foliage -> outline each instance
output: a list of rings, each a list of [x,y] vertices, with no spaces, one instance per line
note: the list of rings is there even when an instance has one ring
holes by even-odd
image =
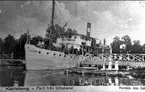
[[[134,39],[133,44],[132,46],[131,38],[127,35],[123,36],[121,40],[120,38],[116,36],[115,38],[114,36],[113,42],[111,44],[112,48],[112,52],[115,53],[145,53],[145,44],[141,46],[140,41],[139,40],[135,40]],[[125,49],[121,49],[120,47],[123,43],[125,45]]]
[[[120,45],[122,44],[122,40],[121,42],[120,37],[117,36],[113,38],[113,43],[111,44],[112,48],[112,52],[115,53],[120,53]]]
[[[2,53],[3,49],[3,43],[4,43],[2,38],[0,38],[0,53]]]
[[[25,57],[25,53],[24,46],[26,42],[27,38],[27,33],[25,33],[21,35],[19,39],[16,40],[16,44],[17,43],[15,47],[16,49],[14,52],[15,59],[16,58],[24,58]]]
[[[142,51],[142,46],[140,45],[140,41],[139,40],[135,40],[134,42],[133,40],[132,52],[135,53],[141,53]]]
[[[16,42],[14,36],[13,36],[9,34],[7,37],[5,37],[3,41],[4,41],[3,46],[3,51],[8,54],[11,54],[15,49]]]
[[[124,53],[129,53],[131,50],[132,46],[131,42],[131,38],[127,35],[126,35],[122,37],[122,41],[124,45],[125,43],[126,47],[126,49],[125,47]]]
[[[145,53],[145,44],[143,44],[142,47],[142,53]]]

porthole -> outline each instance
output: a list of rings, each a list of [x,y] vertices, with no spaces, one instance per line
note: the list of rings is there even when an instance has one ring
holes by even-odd
[[[39,51],[39,55],[41,52],[42,51]]]
[[[61,54],[58,55],[61,56]]]
[[[55,54],[56,53],[52,54],[55,55]]]
[[[49,52],[46,53],[49,54]]]

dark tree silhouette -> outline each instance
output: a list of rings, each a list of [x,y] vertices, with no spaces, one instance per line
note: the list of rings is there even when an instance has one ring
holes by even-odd
[[[138,40],[134,40],[133,43],[132,49],[132,53],[141,53],[142,51],[142,46],[140,45],[140,41]]]
[[[4,52],[3,51],[3,45],[4,43],[2,38],[0,38],[0,53]]]
[[[126,35],[122,37],[122,41],[124,45],[125,43],[126,49],[125,47],[124,53],[128,53],[131,52],[132,45],[131,42],[131,38],[127,35]]]
[[[122,43],[123,42],[119,39],[121,38],[117,36],[113,38],[113,41],[111,45],[112,47],[112,52],[115,53],[120,53],[120,46]]]
[[[3,49],[4,53],[9,54],[13,53],[15,51],[15,47],[16,43],[15,38],[11,35],[9,34],[8,36],[4,38],[4,40]]]
[[[145,53],[145,44],[143,44],[142,47],[142,52]]]
[[[16,40],[17,43],[15,47],[16,49],[14,54],[15,58],[23,58],[24,60],[25,56],[25,51],[24,46],[26,42],[27,38],[27,33],[25,33],[21,35],[19,39]]]
[[[127,35],[123,36],[121,40],[120,38],[116,36],[113,40],[113,42],[111,44],[112,48],[112,52],[115,53],[121,53],[119,52],[124,53],[145,53],[145,44],[141,46],[140,41],[139,40],[135,40],[134,39],[133,44],[132,46],[131,38]],[[124,49],[120,49],[120,47],[123,43],[125,46],[125,48]]]

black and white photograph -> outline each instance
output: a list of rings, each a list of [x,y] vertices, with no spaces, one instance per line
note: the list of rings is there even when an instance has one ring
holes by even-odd
[[[9,1],[0,1],[0,91],[13,92],[57,92],[128,92],[141,92],[145,91],[145,21],[145,1],[135,1],[121,0],[117,1],[107,0],[83,0],[29,0],[21,0],[23,1],[13,0]]]

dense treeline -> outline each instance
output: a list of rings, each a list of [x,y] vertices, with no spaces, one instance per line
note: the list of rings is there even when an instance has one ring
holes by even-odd
[[[14,36],[10,35],[10,34],[4,38],[0,38],[0,54],[11,54],[13,53],[14,58],[23,58],[25,57],[25,53],[24,46],[28,37],[27,33],[25,33],[21,35],[19,39],[14,38]],[[141,45],[139,40],[131,41],[131,38],[127,35],[125,36],[121,37],[123,38],[117,37],[119,36],[114,37],[113,42],[111,44],[112,48],[112,52],[115,53],[145,53],[145,44],[143,45]],[[69,37],[74,34],[77,34],[77,31],[69,28],[67,29],[65,29],[56,24],[54,27],[54,29],[52,33],[51,32],[52,36],[52,38],[53,40],[51,41],[55,43],[57,38],[62,36]],[[44,41],[45,44],[49,45],[49,36],[50,38],[49,34],[51,29],[51,27],[47,27],[49,28],[46,30],[47,33],[45,38],[43,38],[39,36],[31,37],[31,44],[37,45],[39,41]]]
[[[112,48],[112,52],[115,53],[143,53],[141,54],[145,53],[145,44],[141,45],[139,40],[137,40],[131,41],[131,38],[127,35],[123,36],[122,38],[118,37],[119,36],[114,37],[113,42],[111,44]]]
[[[14,36],[10,35],[10,34],[4,38],[5,39],[0,38],[0,54],[12,54],[13,52],[14,57],[20,58],[24,58],[25,53],[24,49],[24,45],[26,41],[27,36],[26,32],[25,34],[22,34],[19,39],[15,39]]]

